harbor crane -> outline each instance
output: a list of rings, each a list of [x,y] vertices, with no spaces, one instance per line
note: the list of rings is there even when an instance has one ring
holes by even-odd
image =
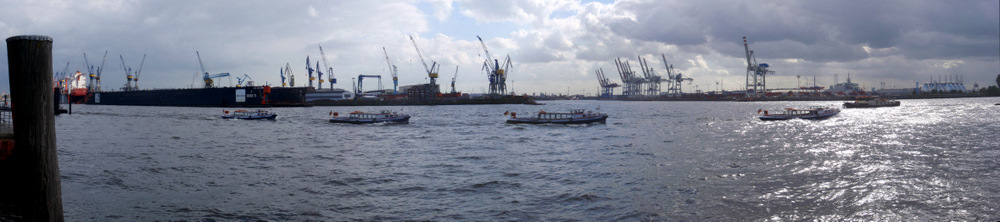
[[[53,76],[53,78],[57,80],[62,79],[68,75],[68,70],[70,63],[68,60],[62,72],[55,72]]]
[[[637,56],[640,66],[645,77],[644,81],[646,85],[644,95],[654,96],[658,96],[660,92],[660,88],[661,84],[664,80],[662,77],[655,73],[654,69],[648,65],[648,61],[640,56]]]
[[[283,87],[287,86],[286,80],[286,76],[284,74],[284,68],[279,68],[281,80],[282,86]]]
[[[326,69],[329,80],[330,88],[332,90],[337,82],[337,80],[334,75],[332,68],[328,62],[327,57],[326,57],[321,45],[319,45],[319,48],[323,62],[324,66]],[[317,70],[319,70],[319,65],[317,61]],[[322,84],[322,79],[321,77],[320,84]]]
[[[680,97],[682,93],[682,85],[683,81],[689,81],[689,83],[694,80],[691,78],[687,78],[683,77],[683,74],[678,72],[674,69],[673,65],[668,63],[666,59],[664,54],[661,54],[666,69],[669,76],[665,80],[668,84],[667,94],[674,97]]]
[[[409,37],[414,46],[423,65],[424,66],[429,78],[430,78],[430,85],[436,85],[436,79],[439,75],[438,76],[439,64],[436,63],[438,62],[432,60],[432,62],[431,66],[428,66],[422,55],[421,51],[418,46],[411,34]],[[438,93],[436,92],[431,92],[434,93]]]
[[[458,72],[458,70],[459,66],[456,66],[456,70],[454,75],[452,79],[451,80],[451,94],[457,94],[456,87],[455,89],[455,84]]]
[[[597,75],[602,91],[600,96],[604,98],[612,98],[613,96],[613,89],[621,86],[617,83],[611,82],[604,74],[602,67],[601,69],[595,70],[595,72]]]
[[[320,65],[319,61],[316,61],[316,67],[315,69],[318,75],[319,85],[318,83],[319,89],[322,89],[323,79],[322,80],[323,73],[320,69]],[[331,89],[332,91],[332,87],[331,85]]]
[[[745,36],[743,36],[743,40],[746,54],[747,63],[746,86],[745,91],[747,97],[758,97],[766,95],[766,87],[765,74],[773,74],[776,72],[769,69],[769,65],[765,63],[757,63],[755,56],[754,51],[750,50]]]
[[[96,68],[90,65],[85,52],[83,54],[85,58],[85,63],[87,67],[88,73],[90,80],[88,83],[88,92],[100,91],[100,79],[103,68],[103,66],[106,62],[107,56],[108,51],[106,51],[102,60],[101,65]]]
[[[641,96],[642,92],[641,86],[645,82],[644,78],[638,76],[635,71],[633,71],[630,64],[627,60],[623,61],[620,57],[615,60],[616,67],[618,71],[624,86],[622,92],[622,94],[628,97]]]
[[[237,87],[242,87],[244,82],[248,83],[247,84],[246,86],[252,86],[253,84],[253,82],[248,74],[245,74],[241,77],[237,77],[238,82],[236,86]],[[252,81],[247,81],[250,80]]]
[[[490,53],[484,41],[477,34],[477,36],[482,46],[487,57],[483,65],[483,70],[487,70],[490,84],[489,93],[494,96],[499,95],[506,94],[506,86],[505,82],[508,72],[512,67],[512,63],[509,55],[506,56],[503,66],[501,66],[499,60],[495,59]]]
[[[54,79],[56,82],[56,87],[60,87],[63,91],[67,90],[66,83],[68,79],[68,68],[70,64],[69,60],[62,71],[63,72],[56,72],[54,75]]]
[[[281,68],[282,82],[282,86],[286,86],[285,81],[286,77],[289,81],[288,85],[292,86],[290,87],[295,87],[294,76],[292,73],[292,70],[290,66],[290,63],[286,63],[286,65],[282,70]]]
[[[204,88],[211,88],[215,87],[213,78],[229,77],[230,73],[226,73],[210,74],[206,70],[200,57],[200,53],[196,50],[196,54],[198,57],[201,73],[203,74]]]
[[[385,48],[386,47],[383,47],[383,51],[386,57],[386,61],[389,68],[389,71],[392,77],[393,83],[394,85],[393,90],[393,94],[398,94],[397,89],[398,86],[397,67],[391,63],[390,59]]]
[[[307,56],[306,61],[306,69],[308,73],[309,81],[309,87],[313,87],[312,82],[315,78],[313,76],[313,71],[318,71],[318,60],[317,63],[317,69],[314,70],[310,65],[311,65],[309,58],[309,56]],[[318,72],[321,73],[323,72]],[[320,86],[321,88],[321,83]]]
[[[133,72],[132,67],[128,66],[124,60],[122,55],[120,55],[121,65],[122,69],[126,75],[127,81],[125,87],[122,89],[126,91],[138,90],[138,77],[141,72],[144,62],[146,55],[144,54],[142,61],[139,68]]]

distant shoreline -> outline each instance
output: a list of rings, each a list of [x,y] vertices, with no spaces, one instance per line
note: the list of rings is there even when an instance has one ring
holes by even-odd
[[[588,97],[578,98],[578,100],[597,100],[620,101],[721,101],[744,102],[767,101],[850,101],[855,100],[855,96],[818,97],[789,97],[785,96],[777,97],[765,97],[750,99],[727,97],[720,96],[710,97],[709,96],[699,97],[690,96],[690,97],[669,98],[667,97],[640,98],[610,98]],[[881,95],[881,97],[896,99],[929,99],[952,98],[992,97],[1000,97],[1000,95],[968,94],[923,94],[919,95]],[[565,98],[542,98],[536,97],[535,101],[552,100],[572,100]]]

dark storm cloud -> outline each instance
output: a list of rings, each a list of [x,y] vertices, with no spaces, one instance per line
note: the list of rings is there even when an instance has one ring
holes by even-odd
[[[921,59],[978,56],[998,57],[1000,19],[998,15],[998,1],[803,1],[752,2],[744,1],[689,1],[673,2],[653,1],[649,2],[619,2],[621,9],[633,14],[635,18],[612,18],[605,21],[612,32],[625,37],[674,45],[700,45],[708,43],[729,42],[741,43],[741,37],[746,36],[751,40],[751,48],[771,52],[757,54],[762,58],[799,58],[817,62],[854,61],[868,57],[861,47],[865,45],[875,49],[886,48],[895,48],[906,57]]]

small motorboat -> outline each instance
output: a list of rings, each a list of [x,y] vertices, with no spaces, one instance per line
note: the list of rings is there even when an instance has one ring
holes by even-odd
[[[785,108],[784,112],[778,113],[769,113],[767,110],[758,110],[758,114],[763,111],[763,115],[758,118],[761,120],[784,120],[800,118],[801,119],[823,119],[828,118],[839,113],[841,109],[826,107],[811,107],[807,109]]]
[[[224,119],[239,119],[256,120],[260,120],[264,119],[269,120],[273,120],[276,118],[277,114],[272,113],[268,111],[262,110],[253,111],[243,110],[238,110],[232,111],[224,110],[225,115],[220,116]]]
[[[589,111],[586,112],[582,109],[574,109],[568,113],[550,113],[543,111],[538,112],[538,114],[530,117],[517,117],[516,113],[507,112],[505,115],[509,113],[511,117],[505,122],[510,123],[517,123],[540,124],[550,123],[557,124],[575,124],[600,123],[604,123],[608,117],[608,115],[604,113],[596,113]]]
[[[851,102],[845,102],[844,104],[845,108],[864,108],[887,107],[900,106],[900,102],[896,100],[888,99],[884,98],[880,98],[877,96],[866,96],[862,97],[857,97],[855,101]]]
[[[410,116],[406,114],[399,114],[395,112],[387,111],[382,111],[378,113],[368,113],[357,111],[349,113],[346,117],[339,116],[339,113],[335,112],[331,112],[332,117],[330,120],[331,123],[341,123],[364,124],[387,122],[388,123],[408,123]]]

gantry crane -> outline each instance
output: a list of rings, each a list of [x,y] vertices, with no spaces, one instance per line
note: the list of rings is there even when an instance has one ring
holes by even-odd
[[[673,97],[678,97],[682,96],[682,85],[683,81],[689,81],[689,85],[692,80],[694,79],[690,78],[683,77],[683,74],[678,72],[674,69],[673,65],[668,63],[666,59],[664,54],[661,54],[666,69],[668,74],[668,78],[664,81],[668,81],[668,87],[667,94]]]
[[[617,83],[611,82],[604,74],[602,67],[601,69],[595,71],[599,80],[599,83],[602,89],[602,91],[600,97],[605,98],[612,98],[613,96],[613,89],[621,86]]]
[[[213,88],[214,86],[214,80],[212,79],[217,78],[226,77],[230,76],[230,73],[226,73],[210,74],[206,70],[200,57],[200,53],[196,50],[196,54],[198,57],[200,68],[203,75],[204,85],[205,88]]]
[[[661,84],[664,80],[661,76],[656,73],[653,68],[648,65],[648,61],[640,56],[637,55],[640,66],[645,77],[644,82],[646,86],[643,94],[647,96],[658,96],[660,93]]]
[[[391,63],[390,59],[385,48],[386,47],[383,47],[383,51],[386,57],[386,61],[389,68],[389,71],[392,77],[393,83],[394,85],[393,90],[393,94],[398,94],[397,90],[398,84],[398,78],[397,67]]]
[[[319,45],[319,49],[321,53],[321,56],[323,60],[324,66],[326,69],[329,80],[330,85],[330,89],[332,90],[337,82],[337,80],[334,75],[332,68],[329,64],[321,45]],[[317,70],[319,69],[319,65],[317,61]],[[322,84],[322,80],[320,80],[321,85]]]
[[[503,66],[500,65],[499,60],[495,59],[489,52],[487,47],[481,37],[477,36],[487,57],[483,65],[483,69],[489,73],[488,76],[490,83],[490,94],[495,96],[498,95],[506,94],[506,86],[505,82],[507,73],[512,66],[511,60],[509,55],[506,56]]]
[[[745,92],[747,97],[758,97],[766,95],[766,87],[765,74],[774,74],[774,71],[769,70],[769,65],[765,63],[757,63],[753,50],[749,50],[747,41],[745,35],[743,39],[746,55],[747,63],[746,86]]]
[[[428,66],[422,55],[421,51],[418,46],[411,34],[410,36],[411,42],[412,42],[420,58],[422,63],[424,66],[429,78],[430,78],[430,82],[431,86],[436,85],[436,78],[438,78],[438,74],[439,64],[432,60],[432,62],[431,66]],[[438,93],[436,92],[431,92],[434,93]]]

